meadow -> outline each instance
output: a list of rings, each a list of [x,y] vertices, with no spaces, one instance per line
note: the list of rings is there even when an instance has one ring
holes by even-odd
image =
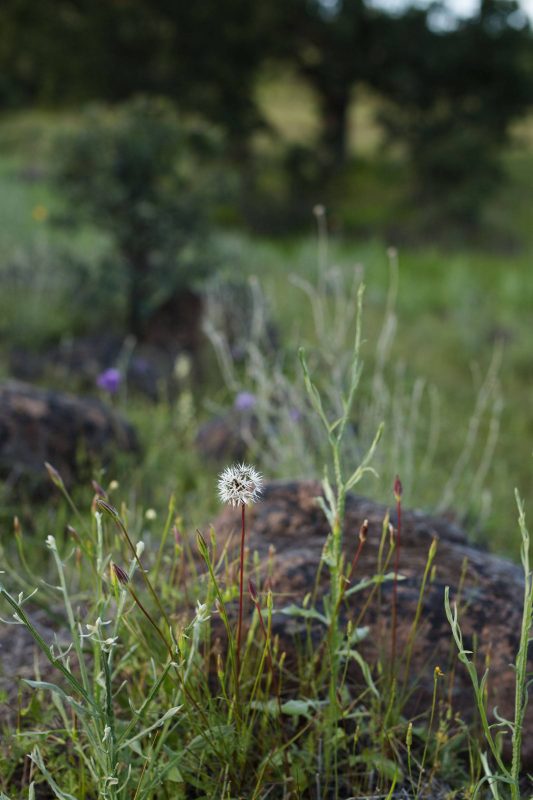
[[[68,494],[58,478],[45,505],[19,505],[6,495],[2,516],[3,618],[15,612],[61,676],[37,678],[32,695],[20,686],[14,727],[3,733],[0,797],[121,798],[474,797],[506,797],[522,797],[517,752],[526,679],[524,658],[531,618],[532,591],[528,591],[517,670],[519,686],[513,732],[513,764],[506,765],[493,730],[482,718],[481,737],[471,736],[434,700],[419,719],[409,720],[397,695],[393,660],[364,673],[366,685],[356,697],[346,682],[345,659],[358,634],[336,618],[343,600],[342,507],[347,480],[337,482],[329,507],[333,554],[324,566],[331,582],[319,611],[301,606],[311,648],[312,627],[321,613],[328,668],[312,673],[308,648],[295,671],[286,670],[271,625],[277,602],[268,590],[250,588],[252,615],[242,644],[236,618],[242,602],[235,563],[206,527],[220,509],[216,480],[222,466],[202,458],[194,443],[202,422],[230,410],[243,392],[253,395],[260,426],[247,454],[266,479],[322,478],[324,464],[342,462],[349,472],[366,465],[349,488],[394,508],[400,504],[446,515],[460,524],[474,542],[517,561],[521,552],[529,588],[528,537],[521,506],[519,526],[514,488],[527,500],[531,494],[531,331],[533,234],[527,214],[533,159],[525,127],[504,159],[509,182],[486,210],[485,236],[445,243],[441,230],[421,241],[398,233],[410,230],[411,220],[401,203],[404,188],[400,153],[378,160],[379,137],[362,108],[353,155],[353,189],[340,195],[336,208],[310,207],[308,233],[267,238],[226,224],[215,236],[219,272],[204,287],[207,308],[201,382],[185,374],[179,394],[152,401],[122,388],[112,402],[138,429],[143,454],[94,475],[103,490],[95,501],[89,484]],[[62,338],[112,325],[122,314],[120,291],[79,304],[76,297],[75,256],[90,266],[106,248],[106,236],[90,227],[74,231],[51,224],[63,205],[48,177],[48,145],[58,127],[76,126],[78,120],[30,113],[7,119],[1,127],[0,192],[0,292],[1,370],[8,378],[10,348],[39,353]],[[63,637],[52,653],[23,609],[36,586],[40,605],[60,618]],[[288,101],[267,86],[263,91],[275,121],[313,133],[313,119],[305,105],[287,111]],[[241,342],[237,359],[220,325],[226,298]],[[228,643],[213,667],[214,607]],[[376,584],[399,580],[398,569],[373,577]],[[63,533],[66,523],[77,529],[76,547]],[[324,435],[321,408],[334,427]],[[494,760],[491,773],[486,763],[487,741]],[[68,377],[56,388],[76,391]],[[452,627],[457,644],[461,638],[450,607]],[[483,685],[473,689],[483,709]],[[23,522],[12,534],[15,514]]]

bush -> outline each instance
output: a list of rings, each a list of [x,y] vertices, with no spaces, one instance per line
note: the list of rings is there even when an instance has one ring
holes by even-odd
[[[106,273],[120,274],[126,293],[127,323],[130,331],[139,335],[152,311],[178,291],[193,284],[211,268],[207,247],[207,189],[198,185],[191,138],[180,124],[172,106],[161,100],[139,98],[113,110],[99,108],[88,111],[85,123],[78,132],[61,138],[55,151],[56,181],[69,204],[66,219],[77,226],[89,222],[108,234],[111,251],[103,259]]]

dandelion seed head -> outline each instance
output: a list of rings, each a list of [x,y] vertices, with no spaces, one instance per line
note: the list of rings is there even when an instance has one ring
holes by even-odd
[[[224,471],[220,474],[218,482],[218,491],[221,502],[230,504],[234,506],[243,505],[256,502],[258,500],[262,490],[263,479],[260,473],[252,466],[243,463],[226,467]]]

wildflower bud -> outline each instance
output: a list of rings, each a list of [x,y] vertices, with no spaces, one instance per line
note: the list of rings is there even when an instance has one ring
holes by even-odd
[[[248,583],[248,587],[250,595],[251,598],[254,604],[257,605],[259,601],[257,591],[255,586],[251,579],[249,579]]]
[[[111,566],[112,570],[112,574],[114,577],[120,584],[125,585],[129,582],[129,577],[125,570],[116,564],[117,563],[112,562]]]
[[[115,479],[111,481],[109,485],[108,490],[110,492],[114,491],[119,488],[119,484],[117,480],[116,481]]]
[[[59,472],[49,463],[45,461],[45,467],[50,478],[53,484],[58,488],[62,490],[65,488],[64,482]]]
[[[115,519],[119,518],[118,517],[118,513],[116,509],[112,506],[103,500],[101,497],[95,498],[95,504],[100,510],[104,510]]]
[[[412,745],[412,734],[413,726],[412,722],[409,722],[406,737],[406,744],[408,749],[410,749]]]
[[[392,548],[395,544],[395,531],[393,526],[390,522],[388,528],[389,531],[390,545]]]
[[[96,480],[92,480],[91,483],[93,489],[96,495],[104,499],[107,499],[107,494],[103,488]]]
[[[66,529],[67,533],[73,537],[78,543],[80,542],[80,538],[75,528],[69,524],[67,524]]]
[[[177,525],[173,525],[172,532],[174,539],[176,547],[180,547],[180,543],[181,535]]]
[[[400,502],[402,496],[403,490],[402,484],[398,475],[397,475],[394,482],[394,486],[393,489],[396,502]]]
[[[200,531],[196,530],[197,538],[198,549],[203,558],[207,560],[209,557],[209,553],[206,541],[205,540]]]
[[[359,531],[359,539],[361,543],[365,543],[367,538],[369,523],[368,524],[368,519],[365,519],[362,524]]]
[[[435,680],[440,677],[444,677],[444,674],[438,665],[436,665],[434,671],[434,676]]]
[[[219,680],[222,680],[224,676],[224,673],[222,657],[220,653],[217,653],[217,674],[219,678]]]
[[[18,516],[15,516],[13,522],[13,527],[15,536],[20,537],[22,534],[22,530],[20,522]]]

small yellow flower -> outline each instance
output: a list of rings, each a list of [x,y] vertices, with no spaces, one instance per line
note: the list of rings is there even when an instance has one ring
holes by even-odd
[[[45,221],[48,217],[48,209],[42,204],[38,204],[33,208],[32,213],[32,217],[34,221],[41,223]]]

